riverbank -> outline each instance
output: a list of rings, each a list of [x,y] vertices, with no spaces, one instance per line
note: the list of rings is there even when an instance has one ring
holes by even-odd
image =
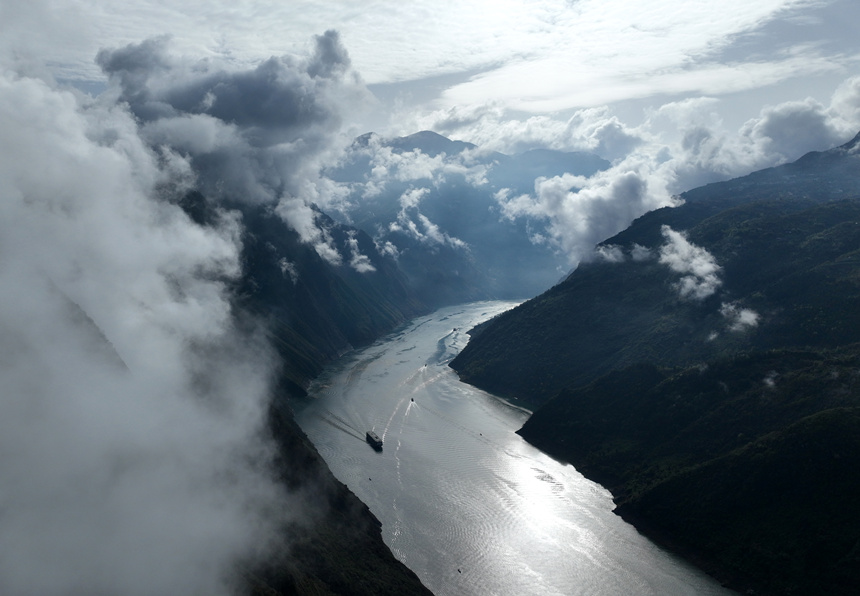
[[[621,594],[653,595],[726,596],[731,593],[683,561],[666,553],[613,513],[613,503],[609,491],[530,445],[514,432],[528,419],[527,411],[461,382],[447,365],[469,339],[464,330],[510,305],[488,302],[443,309],[427,317],[421,317],[370,347],[350,353],[325,371],[313,386],[295,417],[337,477],[361,498],[381,522],[385,543],[438,596],[529,596],[561,595],[617,596]],[[350,429],[374,430],[385,440],[382,452],[375,451]],[[329,423],[332,419],[347,422],[336,426]]]
[[[619,371],[579,389],[564,391],[535,413],[519,432],[532,444],[576,466],[579,471],[608,487],[613,492],[617,513],[648,535],[733,587],[768,595],[799,594],[853,595],[860,580],[860,512],[855,505],[860,489],[860,404],[857,364],[860,359],[860,346],[837,350],[778,351],[748,354],[681,371],[665,371],[645,365]]]

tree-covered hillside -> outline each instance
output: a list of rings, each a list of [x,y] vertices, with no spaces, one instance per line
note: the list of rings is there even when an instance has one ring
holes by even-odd
[[[682,552],[731,585],[769,594],[853,594],[860,576],[860,344],[837,350],[778,350],[745,354],[678,371],[663,370],[644,364],[611,373],[582,388],[565,390],[537,411],[519,432],[529,441],[554,456],[570,461],[583,473],[612,489],[620,513],[648,534]]]
[[[538,405],[565,387],[583,385],[610,371],[641,362],[667,366],[685,365],[743,350],[796,346],[833,346],[857,340],[860,252],[860,204],[847,193],[860,190],[860,156],[843,147],[798,161],[819,166],[798,168],[797,163],[685,193],[683,207],[658,209],[639,218],[628,229],[603,243],[595,260],[582,264],[563,282],[485,326],[452,363],[463,380],[504,396],[517,397]]]
[[[519,432],[529,441],[611,488],[620,513],[646,534],[681,553],[728,584],[755,594],[853,594],[860,583],[860,256],[860,137],[841,148],[805,156],[798,162],[685,193],[683,206],[649,213],[597,248],[598,258],[583,264],[561,284],[476,330],[471,343],[452,364],[463,379],[500,394],[525,399],[539,407]]]

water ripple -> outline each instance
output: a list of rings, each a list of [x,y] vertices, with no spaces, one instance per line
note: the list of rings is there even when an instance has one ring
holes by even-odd
[[[464,342],[465,334],[460,331],[513,305],[489,302],[447,309],[414,322],[383,340],[336,363],[315,383],[304,409],[297,409],[297,419],[337,477],[349,485],[383,523],[383,537],[397,557],[412,569],[437,596],[615,595],[726,595],[731,593],[652,544],[612,513],[613,505],[610,494],[571,468],[542,454],[514,434],[530,413],[459,382],[446,364]],[[356,434],[372,427],[380,432],[385,444],[381,453],[356,443]]]

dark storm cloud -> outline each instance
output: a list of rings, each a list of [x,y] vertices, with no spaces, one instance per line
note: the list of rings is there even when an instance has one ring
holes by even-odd
[[[335,30],[314,38],[314,50],[307,56],[276,56],[245,70],[215,59],[193,60],[171,54],[169,38],[161,37],[98,53],[98,62],[110,79],[116,101],[125,102],[141,123],[141,135],[151,146],[166,148],[188,161],[198,187],[208,198],[284,204],[276,211],[327,260],[335,264],[343,262],[325,230],[318,225],[311,205],[326,208],[340,197],[337,186],[319,176],[320,163],[328,158],[340,129],[343,111],[359,109],[369,96],[361,80],[350,69],[350,58]]]
[[[315,52],[305,60],[287,56],[270,58],[251,70],[233,71],[213,61],[205,60],[194,62],[183,61],[169,54],[170,38],[164,37],[154,38],[113,50],[101,50],[96,59],[105,73],[120,86],[120,100],[128,102],[135,115],[145,121],[188,114],[207,114],[226,123],[237,125],[253,146],[264,146],[295,140],[303,132],[316,125],[332,128],[340,124],[339,107],[325,94],[327,84],[343,76],[349,66],[349,57],[336,32],[330,31],[316,37]]]
[[[111,51],[101,50],[96,57],[96,61],[105,73],[119,82],[122,90],[121,100],[127,102],[139,118],[150,120],[172,115],[173,111],[168,104],[155,100],[149,86],[150,81],[159,73],[167,73],[173,64],[165,51],[170,38],[163,36],[146,40],[138,44],[130,44],[126,47]]]
[[[351,64],[351,60],[336,31],[330,30],[321,35],[315,37],[316,43],[315,51],[308,64],[307,71],[311,76],[329,78],[342,75]]]

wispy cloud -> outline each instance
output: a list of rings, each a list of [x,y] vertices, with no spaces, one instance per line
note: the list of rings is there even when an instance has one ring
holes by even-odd
[[[748,308],[744,308],[736,303],[725,303],[721,305],[720,313],[725,319],[729,327],[729,331],[739,332],[757,326],[760,318],[759,314]]]
[[[395,221],[389,224],[389,231],[398,232],[423,243],[430,244],[448,245],[458,249],[467,249],[468,245],[460,239],[452,236],[440,229],[441,228],[420,211],[420,202],[430,191],[426,188],[411,188],[402,194],[399,200],[400,204],[400,210]]]
[[[686,35],[680,39],[664,39],[655,32],[654,37],[641,45],[634,39],[619,39],[620,46],[606,56],[594,56],[592,52],[572,53],[513,63],[481,75],[447,90],[441,102],[448,106],[460,106],[483,102],[490,98],[509,109],[530,112],[553,112],[580,107],[593,107],[631,99],[651,97],[657,95],[722,95],[764,87],[787,79],[826,72],[844,72],[845,66],[860,63],[860,53],[853,55],[824,55],[820,51],[800,52],[735,62],[721,63],[695,56],[708,47],[684,46]],[[670,44],[679,43],[676,54],[666,55],[661,43]],[[714,30],[713,34],[720,40],[736,32]],[[558,78],[558,72],[575,73],[575,76]],[[666,30],[681,33],[685,25]],[[617,54],[624,54],[626,59],[620,60]],[[610,58],[619,62],[609,65]]]
[[[697,300],[701,300],[714,294],[723,283],[719,277],[720,267],[713,256],[705,248],[692,244],[683,233],[674,230],[668,226],[664,225],[661,230],[666,242],[660,249],[659,263],[666,265],[674,271],[682,275],[676,286],[680,297]]]
[[[725,0],[720,3],[683,0],[659,0],[647,3],[614,0],[469,2],[437,1],[352,3],[344,0],[276,2],[272,0],[240,1],[225,4],[199,1],[170,5],[152,0],[129,0],[121,9],[100,0],[84,0],[74,4],[42,1],[34,8],[9,8],[6,12],[24,24],[41,7],[46,23],[67,21],[77,26],[64,29],[65,52],[50,38],[15,40],[22,46],[38,47],[66,75],[99,78],[90,58],[104,44],[116,46],[165,33],[176,35],[182,53],[223,57],[246,67],[270,56],[304,51],[308,32],[339,29],[358,70],[369,84],[415,80],[447,73],[481,72],[444,94],[449,105],[484,103],[494,96],[508,107],[544,111],[601,104],[616,99],[679,91],[714,93],[761,86],[815,69],[838,69],[849,63],[859,47],[846,38],[839,52],[811,48],[821,34],[816,9],[831,3],[818,0]],[[756,44],[753,35],[779,19],[790,24],[799,32],[793,41]],[[724,54],[738,44],[747,55],[725,59]],[[853,3],[840,0],[850,20]]]

